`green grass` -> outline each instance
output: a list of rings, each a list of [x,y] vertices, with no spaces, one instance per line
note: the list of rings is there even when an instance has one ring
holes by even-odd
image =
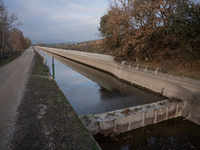
[[[33,69],[32,74],[35,75],[42,75],[47,76],[49,71],[49,68],[45,65],[43,63],[43,59],[44,58],[40,57],[38,53],[36,51],[36,55],[38,55],[39,57],[37,58],[40,58],[36,60],[38,61],[36,61],[34,66]]]

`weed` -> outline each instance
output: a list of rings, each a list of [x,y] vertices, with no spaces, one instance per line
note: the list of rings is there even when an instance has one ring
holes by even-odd
[[[41,57],[39,55],[36,51],[36,54],[37,56],[36,57],[39,59],[35,60],[36,61],[34,66],[33,69],[32,74],[35,75],[46,75],[46,77],[49,73],[49,68],[45,65],[43,63],[43,58]],[[40,57],[37,57],[38,56],[39,56]]]

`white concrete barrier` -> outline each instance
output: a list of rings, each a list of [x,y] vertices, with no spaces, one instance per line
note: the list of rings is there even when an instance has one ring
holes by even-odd
[[[43,58],[43,64],[47,65],[47,58],[39,51],[34,47],[31,47],[36,51],[37,51],[39,55]]]
[[[122,132],[128,131],[145,126],[155,123],[156,123],[172,118],[178,117],[182,115],[182,112],[185,106],[186,102],[182,102],[174,103],[176,102],[171,102],[168,100],[164,100],[159,102],[137,106],[119,110],[103,113],[102,114],[90,115],[80,117],[81,120],[85,126],[92,135],[94,135],[98,133],[104,134],[106,136],[112,134],[118,134]]]

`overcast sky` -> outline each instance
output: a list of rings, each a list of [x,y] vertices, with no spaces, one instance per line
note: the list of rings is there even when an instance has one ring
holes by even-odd
[[[89,40],[98,39],[98,36],[94,35],[98,32],[99,23],[101,17],[105,14],[109,4],[108,0],[4,0],[9,12],[12,12],[17,14],[23,25],[18,28],[23,31],[25,37],[29,37],[31,40],[36,39],[40,40],[47,39],[58,39],[66,41],[74,41],[79,42]]]

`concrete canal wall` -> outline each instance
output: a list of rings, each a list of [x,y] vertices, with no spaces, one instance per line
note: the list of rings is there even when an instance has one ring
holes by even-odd
[[[159,102],[148,106],[139,106],[131,108],[124,110],[119,110],[114,112],[110,112],[102,114],[85,116],[80,118],[86,127],[92,134],[101,133],[108,135],[113,133],[117,133],[126,131],[130,130],[150,124],[162,121],[171,118],[181,116],[185,117],[189,116],[190,111],[184,112],[184,109],[187,101],[190,101],[196,99],[193,95],[188,89],[184,87],[179,84],[171,82],[167,79],[165,75],[160,75],[155,72],[145,70],[143,71],[138,71],[138,69],[130,66],[124,65],[124,63],[118,63],[114,61],[114,57],[109,55],[96,54],[92,53],[75,51],[69,50],[64,50],[52,48],[40,47],[36,47],[36,48],[53,53],[58,55],[103,71],[112,75],[121,80],[129,83],[149,90],[153,92],[161,94],[171,99],[175,98],[185,101],[176,103],[165,100],[163,105],[159,105]],[[128,115],[123,113],[128,110]],[[132,111],[137,110],[139,111]]]
[[[168,100],[164,100],[159,102],[137,106],[119,110],[109,112],[95,115],[89,115],[80,117],[81,120],[90,133],[93,135],[100,133],[105,135],[118,134],[122,132],[128,131],[142,127],[148,125],[155,123],[157,123],[168,119],[177,117],[181,116],[186,102],[178,102],[180,103],[171,102]]]
[[[37,47],[35,48],[40,48],[47,51],[76,61],[84,64],[101,70],[111,74],[117,77],[117,78],[135,85],[137,85],[146,89],[148,89],[154,92],[162,94],[164,96],[171,98],[176,98],[181,99],[184,101],[186,101],[194,97],[191,92],[190,92],[185,88],[180,85],[173,83],[169,81],[166,81],[166,77],[164,77],[150,73],[142,72],[138,71],[134,68],[129,67],[125,65],[117,63],[114,61],[114,57],[109,55],[96,54],[92,53],[75,51],[69,50],[64,50],[52,48],[41,47]]]

